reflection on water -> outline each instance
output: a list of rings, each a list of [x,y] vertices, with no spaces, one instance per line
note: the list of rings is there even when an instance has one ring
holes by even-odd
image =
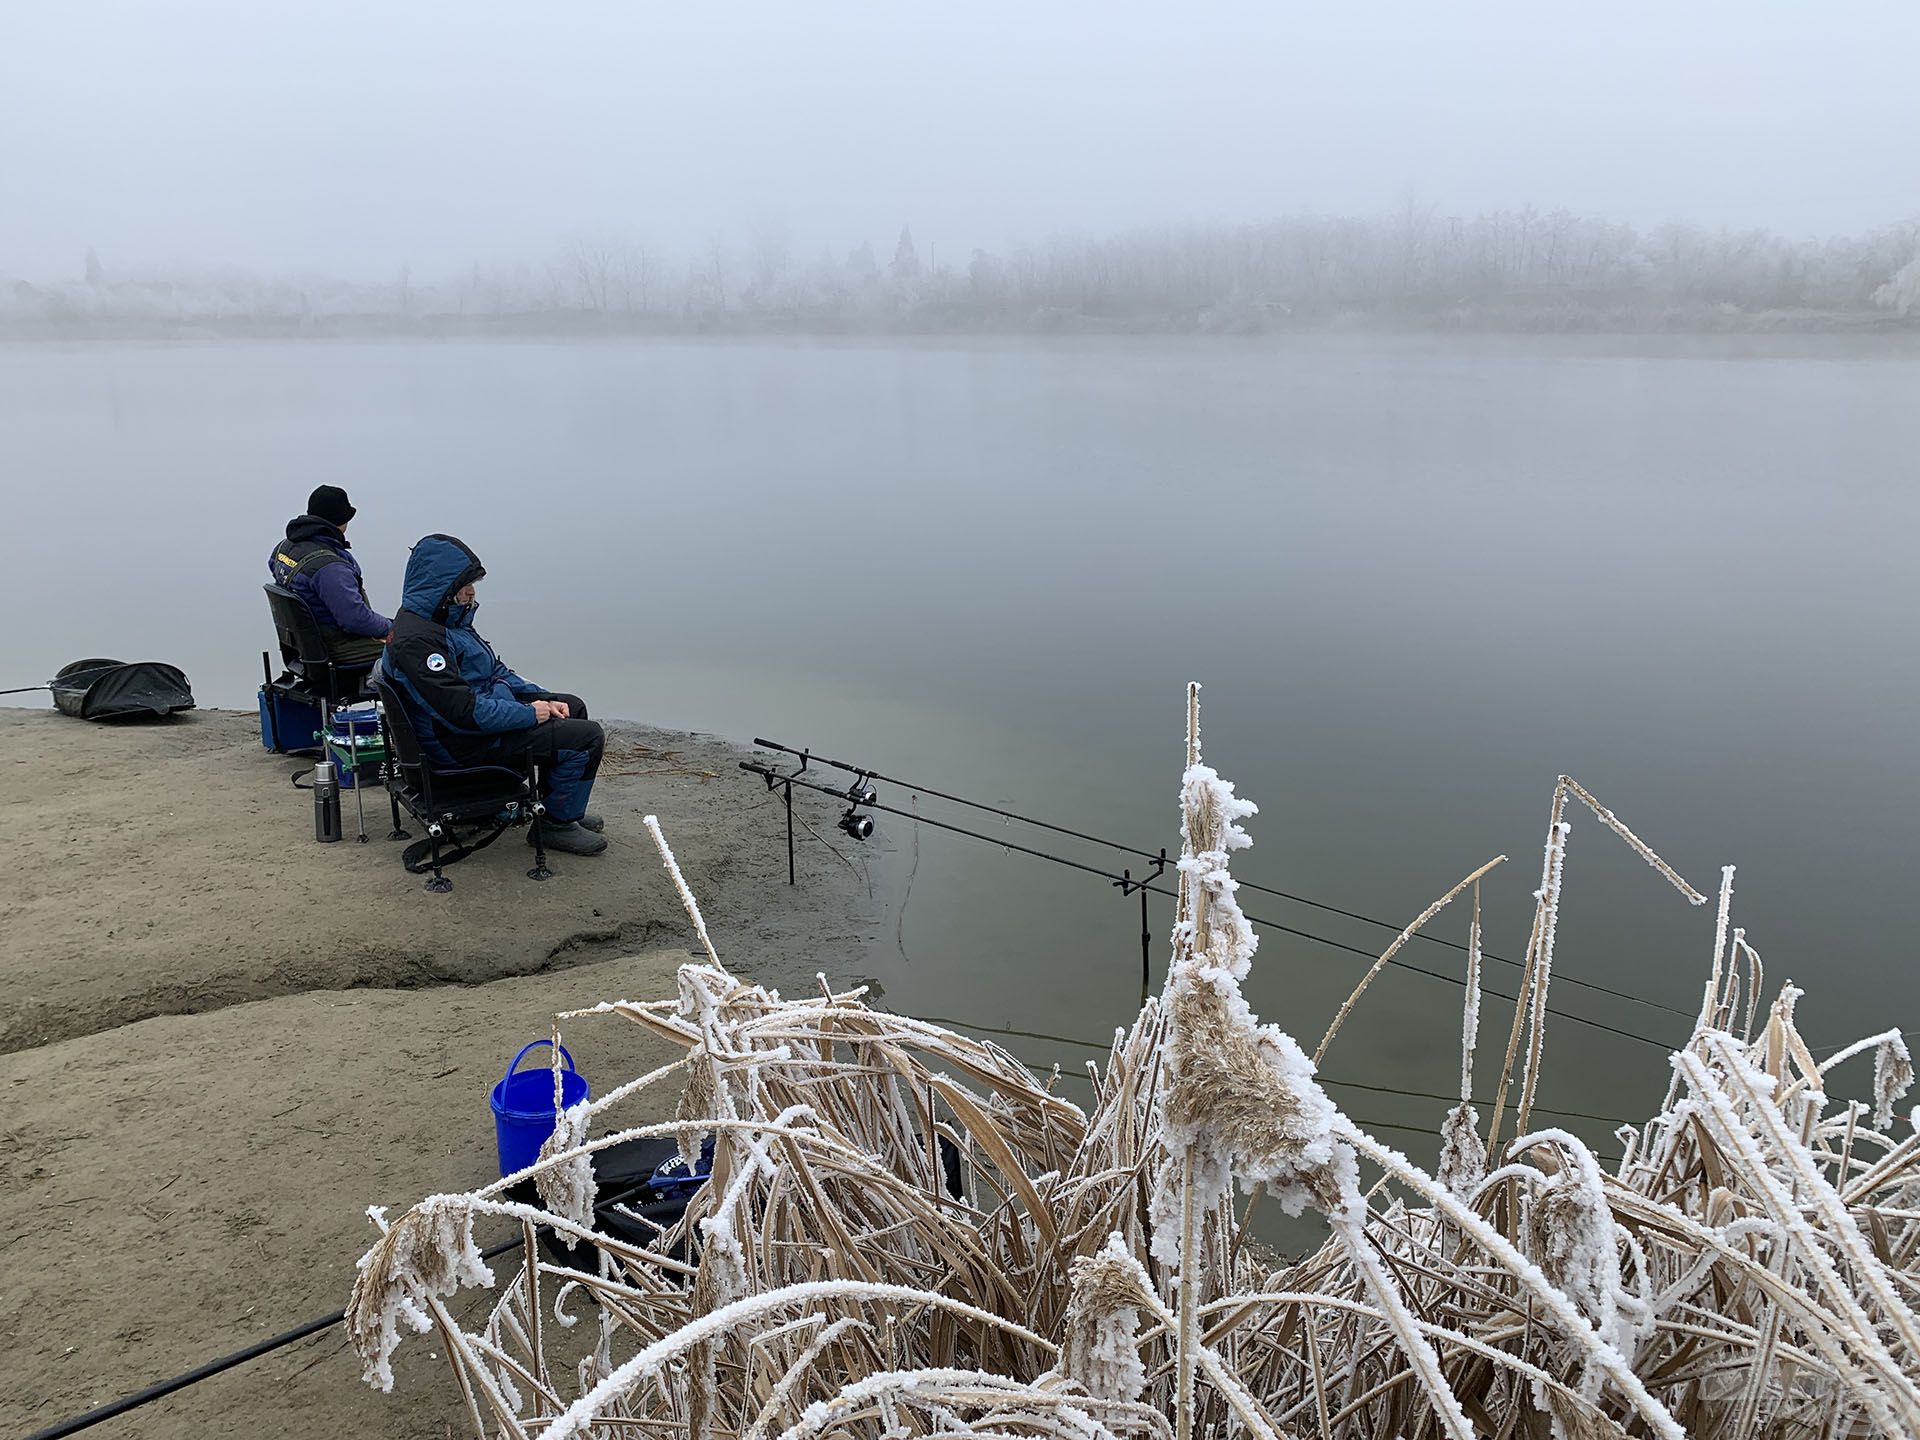
[[[15,542],[4,574],[10,683],[29,683],[83,652],[176,660],[207,704],[248,705],[268,627],[258,592],[267,544],[316,482],[345,484],[362,511],[352,533],[377,606],[394,604],[407,540],[435,529],[462,535],[488,562],[482,626],[520,670],[589,696],[597,712],[790,742],[1152,850],[1175,841],[1184,680],[1205,680],[1206,757],[1262,805],[1242,877],[1400,925],[1486,857],[1512,855],[1487,886],[1488,947],[1509,960],[1523,951],[1553,778],[1571,772],[1705,891],[1739,862],[1736,914],[1778,977],[1809,987],[1804,1026],[1822,1041],[1917,1017],[1903,899],[1915,782],[1913,645],[1920,355],[1889,343],[1319,339],[1035,345],[351,344],[0,349],[0,458]],[[861,958],[900,1008],[1100,1042],[1138,1003],[1138,907],[1098,879],[886,817],[871,848],[913,881],[892,952]],[[1713,925],[1582,813],[1574,812],[1558,958],[1559,985],[1543,1101],[1598,1138],[1665,1089],[1661,1044],[1681,1038],[1703,982]],[[1324,1067],[1356,1117],[1429,1130],[1457,1081],[1459,989],[1448,981],[1396,968],[1369,993]],[[1308,1045],[1390,932],[1272,895],[1247,894],[1247,909],[1296,932],[1268,929],[1249,994]],[[1459,951],[1416,941],[1404,955],[1423,969],[1458,977]],[[1020,1054],[1075,1066],[1094,1051],[1014,1036]],[[1128,860],[1054,835],[1044,847],[1108,869]],[[1018,830],[921,801],[927,812],[1019,841]],[[1507,1016],[1488,1004],[1482,1062],[1504,1049]],[[831,801],[801,807],[843,849]],[[1467,915],[1456,906],[1435,933],[1463,941]],[[1514,970],[1494,962],[1489,987],[1512,991]],[[1153,900],[1158,963],[1170,912]],[[1388,1134],[1427,1159],[1431,1140]]]

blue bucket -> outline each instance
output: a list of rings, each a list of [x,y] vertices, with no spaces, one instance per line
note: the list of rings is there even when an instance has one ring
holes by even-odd
[[[503,1177],[527,1168],[537,1160],[540,1148],[557,1126],[551,1067],[517,1074],[517,1065],[531,1049],[554,1042],[543,1039],[529,1043],[518,1052],[502,1080],[493,1087],[489,1098],[495,1124],[499,1168]],[[576,1071],[570,1055],[562,1045],[558,1050],[565,1067],[561,1070],[562,1104],[566,1109],[587,1099],[590,1091],[587,1079]]]

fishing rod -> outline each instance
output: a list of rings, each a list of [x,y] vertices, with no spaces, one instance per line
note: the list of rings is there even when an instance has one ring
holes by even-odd
[[[1150,992],[1151,929],[1146,914],[1146,894],[1178,899],[1177,892],[1151,882],[1163,873],[1164,861],[1147,877],[1134,878],[1129,867],[1117,875],[1096,866],[882,803],[871,783],[873,772],[860,770],[851,785],[839,787],[806,776],[804,758],[801,768],[785,772],[759,761],[740,761],[738,768],[761,777],[769,789],[782,789],[788,814],[790,884],[794,865],[791,822],[792,791],[795,785],[848,803],[838,827],[860,840],[872,835],[872,822],[861,810],[886,813],[1100,877],[1126,895],[1138,892],[1142,897],[1142,999]],[[1248,920],[1273,931],[1289,934],[1375,962],[1381,957],[1363,948],[1245,912]],[[1549,1005],[1545,1012],[1561,1019],[1635,1041],[1670,1053],[1678,1046]],[[1456,986],[1465,986],[1463,979],[1394,956],[1387,963]],[[1517,996],[1483,986],[1482,994],[1517,1004]]]
[[[58,1440],[169,1395],[199,1382],[343,1323],[347,1312],[340,1309],[190,1369],[190,1370],[27,1435],[24,1440]],[[652,1177],[625,1185],[595,1202],[594,1211],[614,1208],[644,1193],[652,1183]],[[478,1252],[482,1261],[513,1252],[524,1244],[525,1229],[513,1237]]]
[[[752,742],[759,747],[801,757],[803,771],[808,761],[988,813],[1025,825],[1063,835],[1123,853],[1155,860],[1154,852],[1042,820],[934,788],[757,737]],[[1395,923],[1308,897],[1236,877],[1236,884],[1242,889],[1257,891],[1397,934],[1403,927]],[[1572,976],[1557,976],[1563,983],[1667,1012],[1691,1022],[1695,1013],[1665,1003]],[[1467,947],[1460,942],[1422,930],[1412,938],[1466,953]],[[1524,968],[1523,962],[1482,950],[1482,958],[1516,969]]]
[[[29,1434],[24,1440],[60,1440],[209,1378],[345,1322],[344,1309],[317,1318],[105,1404]],[[493,1258],[519,1247],[524,1241],[524,1234],[479,1252],[482,1260]]]
[[[66,668],[55,678],[62,681],[78,682],[119,667],[119,661],[96,665],[83,669]],[[55,680],[39,684],[5,689],[0,689],[0,696],[27,693],[54,689]]]

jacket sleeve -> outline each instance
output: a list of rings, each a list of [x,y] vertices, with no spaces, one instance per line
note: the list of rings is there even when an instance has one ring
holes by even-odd
[[[551,692],[519,675],[496,657],[494,661],[493,678],[495,683],[503,686],[518,699],[528,700],[547,697]]]
[[[370,608],[360,593],[360,584],[352,566],[344,562],[321,566],[310,580],[337,628],[355,636],[386,637],[392,628],[391,620]]]
[[[462,678],[472,697],[472,725],[476,730],[491,733],[528,729],[539,723],[532,705],[519,698],[510,685],[502,683],[498,671],[511,676],[484,645],[476,644],[460,646],[459,662]],[[448,640],[453,641],[455,632],[450,632]]]

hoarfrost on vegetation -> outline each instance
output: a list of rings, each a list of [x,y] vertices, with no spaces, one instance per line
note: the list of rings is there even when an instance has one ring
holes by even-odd
[[[1892,1125],[1895,1104],[1912,1088],[1914,1071],[1907,1047],[1900,1033],[1895,1031],[1886,1035],[1876,1049],[1874,1084],[1875,1100],[1874,1124],[1883,1129]]]
[[[1229,1198],[1236,1178],[1247,1190],[1263,1184],[1290,1215],[1312,1204],[1325,1211],[1340,1205],[1358,1186],[1351,1151],[1331,1133],[1337,1110],[1315,1080],[1315,1067],[1291,1036],[1276,1026],[1259,1024],[1241,990],[1258,941],[1238,903],[1228,856],[1253,842],[1238,822],[1258,811],[1208,766],[1195,762],[1182,781],[1182,899],[1172,938],[1173,957],[1164,991],[1165,1028],[1159,1141],[1167,1162],[1155,1172],[1152,1199],[1155,1256],[1164,1264],[1178,1264],[1184,1204],[1207,1209]]]
[[[1478,1190],[1486,1171],[1486,1151],[1478,1129],[1479,1115],[1471,1104],[1463,1102],[1450,1110],[1441,1128],[1442,1145],[1437,1173],[1438,1180],[1457,1196],[1467,1199]]]
[[[385,1392],[392,1389],[391,1355],[400,1342],[398,1324],[403,1318],[414,1331],[423,1333],[432,1326],[433,1303],[467,1285],[491,1286],[494,1278],[474,1241],[471,1196],[436,1194],[418,1203],[396,1222],[387,1223],[383,1207],[369,1207],[368,1215],[382,1231],[382,1239],[362,1257],[346,1319],[350,1334],[365,1363],[365,1378]]]
[[[585,1101],[563,1109],[557,1116],[555,1129],[541,1147],[539,1160],[553,1162],[538,1170],[534,1177],[537,1193],[550,1211],[583,1227],[591,1227],[597,1194],[591,1154],[580,1148],[587,1143],[590,1111]]]
[[[1584,1143],[1564,1129],[1546,1129],[1515,1139],[1508,1154],[1517,1158],[1538,1147],[1552,1147],[1559,1163],[1554,1173],[1540,1175],[1533,1187],[1529,1217],[1534,1256],[1548,1280],[1571,1298],[1593,1325],[1601,1339],[1618,1354],[1630,1355],[1650,1317],[1646,1296],[1628,1290],[1622,1279],[1621,1254],[1626,1238],[1613,1217],[1599,1166]]]
[[[1151,1279],[1127,1247],[1124,1237],[1115,1232],[1097,1255],[1076,1260],[1071,1269],[1072,1293],[1063,1323],[1062,1370],[1095,1398],[1132,1401],[1138,1398],[1147,1384],[1137,1339],[1140,1299],[1151,1290]]]

